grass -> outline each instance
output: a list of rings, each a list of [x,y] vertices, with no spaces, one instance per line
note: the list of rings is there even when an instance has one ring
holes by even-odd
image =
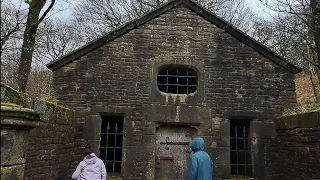
[[[312,102],[301,104],[297,104],[299,105],[295,107],[290,109],[286,109],[282,114],[281,116],[288,116],[297,114],[301,114],[309,112],[318,111],[320,111],[320,100],[316,100],[318,101]]]

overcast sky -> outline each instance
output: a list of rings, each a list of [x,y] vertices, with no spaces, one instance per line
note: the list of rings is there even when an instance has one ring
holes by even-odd
[[[50,14],[51,17],[57,18],[61,18],[66,19],[70,18],[72,14],[72,10],[73,6],[79,2],[79,0],[71,0],[73,1],[67,0],[56,0],[56,5],[55,3],[54,9]],[[245,0],[247,4],[251,7],[254,12],[260,14],[262,17],[269,18],[269,15],[270,11],[266,12],[266,10],[259,2],[259,0]],[[6,0],[13,2],[14,5],[18,7],[21,3],[21,5],[23,8],[27,8],[28,7],[24,0]],[[50,3],[49,4],[50,1],[49,0],[44,9],[43,7],[44,10],[48,7]]]

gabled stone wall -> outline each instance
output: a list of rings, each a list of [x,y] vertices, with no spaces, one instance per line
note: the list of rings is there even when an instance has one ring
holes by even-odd
[[[74,155],[74,169],[81,158],[81,150],[85,145],[85,139],[90,140],[94,147],[99,150],[101,126],[101,114],[124,114],[124,135],[123,148],[122,179],[154,179],[156,124],[191,125],[198,126],[197,135],[203,137],[206,142],[206,149],[215,160],[215,177],[220,178],[230,178],[230,118],[251,118],[252,136],[253,177],[261,178],[265,175],[262,163],[264,159],[264,142],[273,136],[274,126],[273,119],[279,115],[285,107],[295,106],[295,96],[294,75],[282,67],[241,42],[237,39],[195,13],[185,6],[178,6],[112,41],[80,57],[74,61],[53,72],[53,79],[59,101],[77,110],[75,144],[77,151]],[[166,65],[187,66],[197,69],[198,75],[198,88],[196,93],[188,95],[172,95],[159,92],[156,82],[159,67]]]

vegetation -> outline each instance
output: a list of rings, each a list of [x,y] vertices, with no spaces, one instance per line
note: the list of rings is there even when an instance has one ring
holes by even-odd
[[[287,109],[283,112],[281,116],[288,116],[297,114],[308,113],[306,112],[320,111],[320,100],[316,100],[318,101],[302,104],[297,104],[299,105],[293,108]]]

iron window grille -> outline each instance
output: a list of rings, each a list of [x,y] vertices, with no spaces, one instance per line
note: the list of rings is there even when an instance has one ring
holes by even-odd
[[[105,163],[107,172],[113,174],[117,173],[121,173],[122,153],[123,131],[123,125],[124,117],[104,116],[102,118],[101,134],[100,149],[100,159]]]
[[[251,177],[252,175],[251,151],[250,125],[250,120],[231,120],[230,123],[230,144],[231,166],[231,175],[246,176]]]
[[[197,85],[197,75],[196,71],[190,68],[184,67],[165,67],[160,69],[157,78],[157,82],[158,88],[161,92],[175,94],[188,94],[193,93],[196,91]]]

